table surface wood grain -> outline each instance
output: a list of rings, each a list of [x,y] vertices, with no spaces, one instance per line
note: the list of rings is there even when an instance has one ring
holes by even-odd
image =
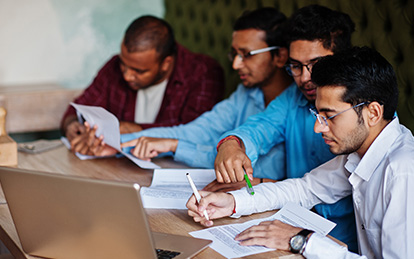
[[[63,146],[38,154],[30,154],[19,152],[18,157],[18,167],[21,168],[46,172],[79,176],[91,178],[128,182],[136,182],[143,186],[149,186],[152,179],[153,170],[141,169],[131,161],[124,157],[120,158],[106,158],[90,160],[81,160]],[[147,209],[150,226],[153,231],[183,235],[189,236],[189,232],[203,229],[203,227],[194,221],[187,214],[187,210]],[[38,258],[28,255],[23,251],[9,211],[2,192],[0,194],[0,238],[15,258]],[[241,223],[253,219],[271,216],[275,211],[268,212],[242,217],[238,219],[227,218],[215,220],[215,225]],[[243,258],[303,258],[302,256],[283,251],[274,251],[250,256]],[[188,168],[187,166],[178,163],[169,158],[153,159],[152,161],[164,168]],[[225,258],[212,249],[208,247],[193,258]]]

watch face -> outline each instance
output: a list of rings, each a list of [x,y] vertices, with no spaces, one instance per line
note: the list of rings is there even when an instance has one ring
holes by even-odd
[[[301,249],[303,246],[305,241],[305,237],[301,235],[297,235],[293,237],[292,237],[290,241],[290,245],[292,252],[294,252],[298,253]]]

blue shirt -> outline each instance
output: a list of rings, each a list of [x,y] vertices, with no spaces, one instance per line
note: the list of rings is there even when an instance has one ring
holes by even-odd
[[[179,139],[178,145],[175,154],[173,154],[175,160],[183,162],[192,167],[213,168],[216,155],[216,146],[220,139],[221,135],[228,131],[236,128],[244,123],[249,117],[265,110],[264,98],[263,93],[259,87],[251,88],[247,88],[240,84],[235,92],[228,98],[215,105],[211,111],[206,112],[193,121],[184,125],[180,125],[172,127],[165,127],[153,128],[134,133],[121,135],[121,142],[125,142],[143,136]],[[269,154],[259,158],[256,164],[254,176],[260,178],[268,178],[277,180],[285,177],[285,150],[282,141],[280,145],[276,145],[268,150]]]
[[[258,158],[266,154],[271,150],[273,146],[285,143],[286,155],[286,178],[298,178],[303,176],[307,172],[333,158],[335,156],[329,151],[329,147],[324,141],[320,134],[315,133],[313,129],[314,127],[315,119],[308,109],[313,106],[304,96],[296,85],[292,85],[270,103],[265,111],[250,117],[243,125],[222,135],[221,139],[230,135],[234,135],[240,138],[243,142],[246,148],[246,152],[253,164],[257,163]],[[321,215],[338,224],[330,234],[331,235],[348,244],[349,249],[357,251],[356,231],[352,200],[351,195],[334,204],[323,204],[315,206],[315,210]],[[267,170],[273,170],[271,167]]]

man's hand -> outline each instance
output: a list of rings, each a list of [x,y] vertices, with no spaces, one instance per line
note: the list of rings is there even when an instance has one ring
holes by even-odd
[[[152,158],[157,156],[161,153],[169,152],[170,151],[175,152],[178,144],[178,140],[176,139],[155,138],[149,137],[140,137],[139,139],[135,139],[121,144],[121,147],[125,147],[136,146],[131,151],[132,154],[140,159],[148,161]]]
[[[80,135],[74,138],[71,142],[71,150],[75,153],[77,152],[84,155],[103,156],[108,156],[116,154],[117,150],[105,144],[103,140],[103,136],[97,137],[96,136],[97,124],[92,129],[87,121],[84,124],[85,131]]]
[[[220,183],[216,180],[213,181],[203,188],[204,191],[217,192],[227,192],[236,190],[246,187],[246,183],[244,181],[235,183]],[[253,180],[251,182],[252,185],[256,185],[260,183],[260,178],[253,178]]]
[[[192,217],[195,222],[200,222],[204,226],[209,227],[213,225],[213,221],[211,219],[216,219],[232,215],[235,206],[235,202],[234,198],[231,194],[223,193],[213,193],[202,191],[199,192],[202,197],[197,207],[197,202],[194,195],[191,196],[186,205],[188,209],[188,215]],[[206,209],[210,219],[209,222],[204,216],[203,211]]]
[[[92,146],[89,147],[90,153],[95,156],[112,156],[118,153],[118,151],[114,148],[106,144],[103,140],[104,137],[102,136],[98,137],[100,138],[95,138],[93,142]]]
[[[129,133],[138,132],[142,130],[142,128],[139,124],[133,123],[135,122],[120,121],[120,134],[125,134]]]
[[[263,222],[258,225],[249,228],[245,230],[236,236],[235,240],[240,241],[240,245],[248,246],[255,245],[259,245],[277,249],[285,250],[289,250],[289,244],[290,238],[300,232],[303,229],[296,227],[292,226],[284,223],[278,220],[268,221]]]
[[[70,122],[66,128],[65,135],[66,133],[66,137],[70,142],[77,137],[83,134],[85,131],[86,130],[84,126],[76,120],[75,120],[71,122]]]
[[[217,181],[220,183],[231,183],[240,182],[244,180],[244,169],[248,176],[251,181],[253,180],[253,169],[251,165],[251,161],[245,153],[243,148],[239,144],[235,139],[229,139],[220,145],[215,161],[215,168]]]
[[[96,133],[97,126],[95,125],[93,129],[90,126],[88,122],[85,122],[83,126],[85,130],[80,134],[79,134],[74,138],[70,141],[71,147],[72,152],[77,153],[79,153],[85,155],[92,155],[92,154],[89,149],[89,146],[91,146],[95,140],[96,138],[94,134],[95,131]]]

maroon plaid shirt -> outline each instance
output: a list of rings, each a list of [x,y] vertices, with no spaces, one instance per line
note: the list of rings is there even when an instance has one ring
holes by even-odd
[[[222,99],[224,92],[224,75],[221,66],[213,59],[205,55],[193,53],[181,46],[177,44],[177,53],[175,67],[169,79],[159,113],[156,118],[155,123],[149,124],[139,124],[144,128],[184,124],[193,120],[206,111],[210,110],[216,103]],[[98,106],[102,107],[112,113],[121,121],[125,121],[134,122],[135,106],[136,102],[137,92],[131,89],[123,78],[119,63],[119,56],[116,55],[109,60],[99,72],[92,83],[74,102],[78,104]],[[68,116],[77,114],[72,106],[69,106],[62,119],[62,123]]]

